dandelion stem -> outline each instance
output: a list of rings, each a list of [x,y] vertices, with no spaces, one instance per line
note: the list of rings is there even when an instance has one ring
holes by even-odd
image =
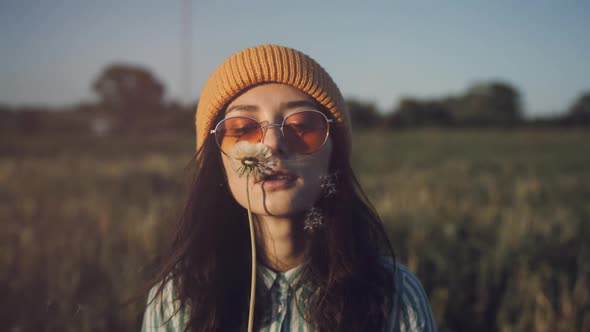
[[[248,332],[252,332],[253,330],[254,311],[255,305],[256,276],[256,251],[254,229],[253,225],[251,208],[249,190],[249,173],[246,176],[246,189],[248,208],[248,215],[250,232],[251,246],[251,283],[250,302],[249,309],[248,328]]]

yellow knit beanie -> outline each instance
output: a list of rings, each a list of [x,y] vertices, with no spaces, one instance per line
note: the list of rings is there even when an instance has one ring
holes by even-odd
[[[200,96],[196,114],[196,135],[197,151],[199,151],[213,126],[213,122],[220,111],[224,109],[235,97],[248,88],[261,83],[282,83],[295,87],[308,94],[327,109],[333,116],[335,125],[341,128],[332,128],[331,134],[335,143],[344,145],[343,150],[350,155],[351,137],[351,129],[350,118],[340,91],[327,72],[313,59],[301,52],[291,48],[275,45],[261,45],[244,49],[232,55],[215,70],[206,83]]]

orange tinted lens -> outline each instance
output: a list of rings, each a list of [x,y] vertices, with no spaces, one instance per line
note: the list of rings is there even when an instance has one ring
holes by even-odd
[[[257,143],[261,141],[262,137],[262,130],[259,124],[252,119],[241,117],[235,117],[226,119],[220,123],[215,132],[217,142],[224,153],[229,154],[237,142],[246,141],[252,143]]]
[[[320,149],[326,140],[328,132],[328,123],[322,113],[311,111],[305,111],[291,115],[286,119],[284,129],[284,135],[292,151],[299,153],[312,153]]]

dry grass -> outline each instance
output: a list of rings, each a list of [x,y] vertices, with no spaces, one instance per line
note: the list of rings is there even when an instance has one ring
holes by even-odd
[[[424,130],[392,133],[362,133],[355,136],[354,165],[367,192],[385,222],[399,259],[419,274],[429,294],[441,331],[567,331],[590,330],[590,168],[590,133],[581,131],[446,131]],[[192,157],[194,138],[191,134],[164,134],[145,137],[34,137],[0,136],[0,295],[0,317],[11,331],[61,330],[70,331],[117,330],[138,330],[143,308],[142,301],[124,307],[118,304],[133,294],[159,250],[183,203],[186,178],[185,168]]]

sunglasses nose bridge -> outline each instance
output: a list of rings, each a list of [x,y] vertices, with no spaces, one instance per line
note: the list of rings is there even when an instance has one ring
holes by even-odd
[[[277,127],[280,129],[281,135],[284,135],[283,130],[283,125],[281,124],[266,124],[268,125],[261,126],[263,133],[262,141],[263,143],[266,136],[269,127]]]
[[[266,145],[270,147],[274,152],[279,153],[279,152],[284,153],[287,147],[287,142],[285,142],[285,138],[283,130],[283,124],[269,124],[263,127],[263,135],[262,142]],[[268,130],[272,127],[281,130],[276,132],[268,135]]]

